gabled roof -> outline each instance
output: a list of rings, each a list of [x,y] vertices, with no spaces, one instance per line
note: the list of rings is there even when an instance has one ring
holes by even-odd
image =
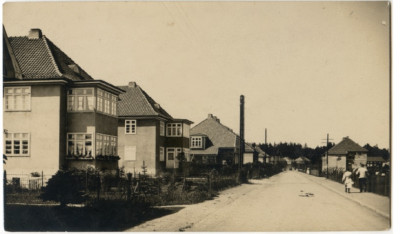
[[[246,143],[245,144],[245,151],[244,152],[248,153],[252,153],[256,151],[254,147],[252,146],[250,145],[252,144]]]
[[[260,147],[256,145],[255,148],[255,149],[259,154],[259,156],[270,156],[265,152],[260,148]]]
[[[345,155],[350,152],[368,152],[368,150],[367,150],[356,143],[348,137],[344,137],[342,141],[328,150],[328,154],[331,155]]]
[[[309,159],[303,156],[299,156],[301,157],[296,158],[294,161],[299,164],[309,163],[311,161]]]
[[[170,115],[157,103],[143,90],[134,82],[130,82],[129,86],[120,86],[118,87],[126,92],[119,96],[120,100],[118,102],[118,116],[123,117],[133,116],[154,117],[160,117],[168,119],[172,119],[174,118]]]
[[[220,123],[219,119],[212,115],[209,115],[209,117],[190,129],[190,135],[197,135],[201,134],[206,135],[211,144],[210,146],[203,150],[191,150],[191,154],[214,154],[214,155],[218,154],[219,148],[239,148],[239,136],[236,134],[229,128]]]
[[[38,32],[38,36],[34,38],[30,37],[9,37],[8,39],[12,52],[15,56],[17,62],[22,74],[22,79],[40,79],[63,78],[76,81],[79,80],[93,80],[93,78],[88,74],[59,48],[42,34],[39,29],[34,29]]]

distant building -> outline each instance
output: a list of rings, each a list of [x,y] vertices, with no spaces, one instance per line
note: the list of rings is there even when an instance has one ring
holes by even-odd
[[[367,154],[368,150],[367,150],[356,143],[348,137],[344,137],[343,140],[328,150],[328,164],[329,170],[333,169],[344,170],[349,170],[351,171],[356,168],[360,167],[360,163],[366,165],[367,161]],[[326,170],[327,167],[326,162],[326,152],[322,159],[322,170]]]
[[[250,163],[254,163],[254,162],[258,161],[258,157],[259,153],[255,148],[255,144],[252,145],[248,143],[245,143],[245,148],[243,158],[243,164]]]
[[[205,164],[226,164],[230,165],[237,164],[238,160],[240,143],[240,139],[238,135],[234,133],[231,129],[223,125],[217,117],[209,114],[207,119],[204,120],[192,128],[190,130],[191,145],[190,146],[190,153],[193,161]]]
[[[303,156],[301,156],[297,158],[293,161],[297,164],[296,165],[297,168],[302,170],[306,170],[307,166],[312,162],[309,159]]]
[[[145,164],[148,174],[152,175],[156,175],[161,172],[179,167],[178,155],[182,155],[189,161],[189,133],[192,122],[186,119],[175,119],[162,108],[160,104],[156,102],[138,85],[134,82],[130,82],[128,86],[118,87],[126,92],[120,96],[118,103],[118,132],[119,142],[118,153],[121,158],[119,162],[119,167],[124,167],[125,171],[138,173],[142,172],[143,163]]]
[[[41,29],[31,29],[28,36],[18,37],[8,37],[3,27],[3,82],[4,104],[3,108],[4,132],[4,153],[8,159],[4,167],[10,177],[14,174],[24,175],[35,172],[42,172],[46,175],[50,175],[63,168],[74,168],[85,169],[92,167],[101,170],[117,169],[118,162],[117,145],[118,140],[117,127],[118,122],[117,113],[117,100],[119,95],[125,91],[113,85],[101,80],[95,80],[42,33]]]
[[[254,147],[255,149],[258,153],[258,161],[262,163],[270,163],[270,162],[269,158],[270,159],[269,155],[265,152],[258,146],[257,145]]]

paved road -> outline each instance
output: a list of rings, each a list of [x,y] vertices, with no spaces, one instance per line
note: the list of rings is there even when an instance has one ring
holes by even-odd
[[[218,198],[198,204],[186,206],[179,212],[147,222],[126,231],[208,231],[212,232],[219,231],[340,231],[384,230],[389,228],[389,219],[359,205],[354,202],[327,189],[309,179],[308,175],[292,171],[288,171],[267,179],[251,181],[254,184],[245,184],[222,192]]]

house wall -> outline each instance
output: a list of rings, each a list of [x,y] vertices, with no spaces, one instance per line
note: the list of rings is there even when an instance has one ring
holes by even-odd
[[[331,168],[336,168],[344,170],[346,170],[346,155],[329,155],[328,162],[328,167]],[[365,153],[356,153],[355,157],[354,158],[354,163],[352,166],[353,169],[360,167],[360,163],[362,163],[365,165],[366,165],[367,159],[367,154]],[[325,156],[323,157],[322,158],[322,167],[323,171],[325,169],[326,171],[326,156]]]
[[[31,86],[31,111],[17,111],[13,112],[3,111],[4,129],[11,133],[30,133],[29,156],[9,156],[4,168],[10,176],[13,174],[25,174],[33,172],[42,172],[46,175],[54,174],[60,168],[60,153],[62,150],[60,146],[62,128],[60,128],[61,124],[66,120],[61,117],[61,106],[65,105],[62,100],[62,93],[64,89],[62,85],[40,85],[36,86]]]
[[[249,163],[253,163],[254,154],[252,153],[244,153],[243,158],[243,164]]]
[[[123,166],[126,172],[134,172],[138,173],[142,171],[142,165],[144,160],[147,167],[147,173],[152,175],[156,174],[156,155],[159,149],[159,144],[156,140],[157,130],[157,126],[159,125],[159,121],[155,120],[137,120],[137,127],[136,134],[125,134],[125,119],[119,119],[118,124],[118,153],[121,158],[119,162],[119,166],[122,167]],[[136,160],[130,161],[125,160],[125,150],[126,146],[136,146]]]

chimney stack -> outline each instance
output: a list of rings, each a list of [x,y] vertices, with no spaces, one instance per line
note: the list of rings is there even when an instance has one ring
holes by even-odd
[[[208,119],[213,119],[214,118],[212,114],[208,114]]]
[[[42,38],[42,33],[41,29],[35,28],[30,30],[28,35],[28,39],[38,39]]]
[[[129,82],[128,86],[131,88],[135,88],[137,86],[136,83],[137,82]]]

